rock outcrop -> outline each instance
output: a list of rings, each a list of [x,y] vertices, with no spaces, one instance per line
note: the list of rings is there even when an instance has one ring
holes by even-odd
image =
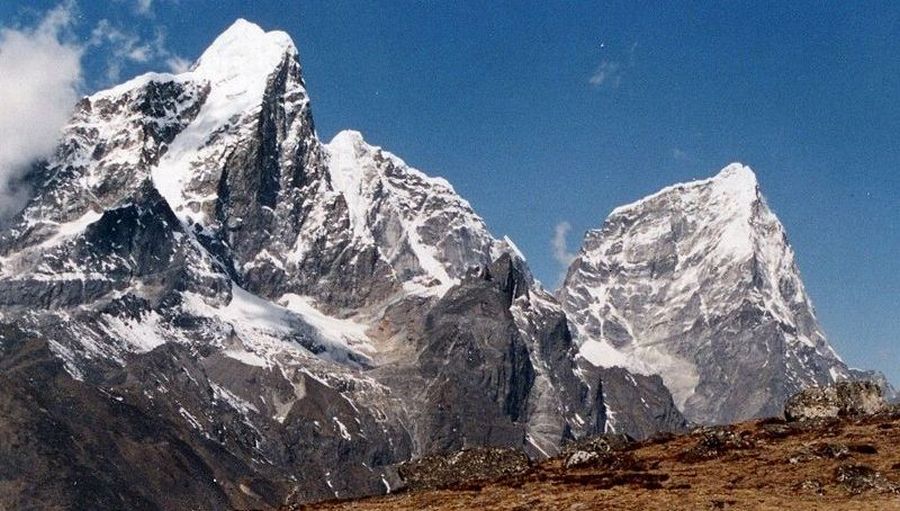
[[[495,448],[470,448],[447,455],[433,455],[402,464],[399,468],[404,490],[417,491],[455,486],[468,485],[523,473],[530,467],[531,463],[528,457],[518,450]]]
[[[806,389],[789,398],[784,407],[784,417],[790,421],[796,421],[839,418],[843,417],[875,414],[886,408],[886,403],[883,397],[881,388],[875,382],[861,381],[846,381],[823,387],[814,387]]]

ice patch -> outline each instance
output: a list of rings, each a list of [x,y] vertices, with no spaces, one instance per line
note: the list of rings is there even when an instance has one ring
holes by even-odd
[[[339,430],[340,434],[344,439],[348,441],[353,440],[348,430],[344,424],[336,417],[332,417],[332,419],[335,423]]]
[[[37,249],[45,249],[57,245],[61,242],[84,231],[87,226],[97,221],[102,217],[102,213],[90,210],[77,219],[65,223],[57,224],[56,232],[50,237],[39,244]]]
[[[236,395],[224,387],[213,382],[209,382],[215,399],[228,403],[231,407],[240,412],[245,416],[251,412],[259,414],[258,407]]]
[[[595,366],[602,367],[621,367],[640,374],[653,374],[648,366],[640,361],[616,349],[604,341],[600,341],[592,339],[587,339],[582,344],[579,351],[579,355]]]
[[[126,319],[117,316],[103,315],[103,323],[111,338],[125,341],[130,351],[140,353],[148,352],[169,341],[161,334],[164,330],[162,324],[163,320],[155,310],[143,315],[139,320]]]
[[[229,349],[231,350],[224,350],[222,355],[237,360],[247,365],[264,368],[270,367],[270,362],[264,358],[251,351]]]
[[[358,352],[370,354],[376,351],[367,334],[367,325],[348,319],[341,319],[326,315],[314,307],[312,299],[294,294],[286,294],[277,300],[278,304],[286,309],[299,315],[325,338],[336,344],[340,344]]]
[[[298,336],[314,339],[326,350],[318,355],[340,362],[347,362],[348,353],[355,353],[364,359],[376,351],[365,334],[365,326],[350,320],[344,320],[330,317],[316,310],[307,299],[294,295],[286,295],[280,300],[284,305],[274,303],[252,294],[232,283],[232,299],[225,307],[209,305],[198,295],[185,293],[186,309],[201,316],[216,318],[229,324],[244,343],[242,347],[228,347],[225,355],[255,366],[268,367],[275,365],[274,358],[293,345],[295,349],[305,349],[286,341]]]
[[[649,376],[659,374],[672,394],[674,402],[679,409],[683,409],[686,402],[694,393],[699,381],[699,374],[696,367],[689,362],[668,354],[664,353],[653,347],[638,347],[628,352],[617,350],[606,342],[593,339],[587,339],[581,344],[579,355],[592,364],[599,367],[621,367],[633,373]],[[632,377],[631,384],[637,384]]]

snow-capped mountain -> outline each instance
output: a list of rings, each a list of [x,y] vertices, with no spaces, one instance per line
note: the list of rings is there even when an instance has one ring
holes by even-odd
[[[3,236],[1,265],[6,287],[39,280],[43,287],[73,285],[96,289],[96,295],[133,285],[144,269],[135,268],[145,250],[139,246],[127,257],[102,262],[73,256],[69,247],[94,230],[114,211],[144,207],[147,200],[158,206],[148,220],[167,219],[159,232],[173,235],[173,243],[187,254],[192,277],[216,280],[217,284],[188,289],[192,295],[219,288],[240,287],[240,293],[269,301],[308,321],[352,331],[362,351],[371,349],[357,324],[325,315],[355,316],[408,294],[439,295],[461,280],[468,270],[487,265],[509,247],[507,243],[493,239],[482,220],[445,180],[428,177],[389,153],[365,143],[357,132],[340,132],[330,144],[321,144],[316,136],[296,50],[288,35],[278,32],[267,33],[251,23],[239,21],[217,39],[188,73],[177,75],[149,74],[82,100],[39,189],[39,196],[29,204],[12,230]],[[192,300],[194,312],[209,307],[223,309],[229,302],[227,291],[222,299]],[[42,306],[75,305],[81,298],[41,296]],[[110,272],[128,267],[127,282],[117,281]],[[148,265],[166,266],[173,258],[167,253]]]
[[[802,283],[784,228],[767,205],[751,168],[733,163],[712,178],[668,187],[642,200],[614,209],[600,229],[587,232],[582,249],[570,267],[559,295],[580,345],[580,355],[597,365],[624,367],[641,374],[660,374],[687,418],[701,423],[721,423],[777,414],[786,398],[805,386],[828,383],[851,376],[850,371],[827,342]]]
[[[482,220],[445,180],[428,176],[348,130],[324,145],[317,137],[296,47],[288,36],[240,20],[214,41],[188,72],[179,75],[151,73],[81,100],[55,151],[34,179],[35,196],[0,236],[0,400],[10,403],[8,428],[27,445],[52,447],[1,452],[26,493],[0,493],[0,507],[17,507],[21,496],[62,507],[116,507],[264,508],[294,502],[388,491],[398,483],[395,465],[414,456],[478,445],[518,447],[536,457],[554,454],[570,438],[614,429],[640,437],[685,425],[660,379],[582,366],[566,318],[556,299],[534,282],[523,258],[510,240],[493,238]]]
[[[183,74],[149,73],[80,100],[54,154],[33,173],[34,197],[0,234],[0,405],[7,420],[0,421],[0,452],[13,490],[0,490],[0,508],[53,506],[76,508],[267,508],[307,501],[392,491],[400,482],[396,465],[413,457],[484,445],[520,448],[534,458],[554,455],[567,440],[611,430],[637,437],[686,427],[680,408],[697,422],[718,422],[777,413],[784,398],[802,386],[862,375],[839,360],[819,328],[781,225],[766,205],[751,170],[734,164],[714,178],[675,186],[613,212],[600,230],[589,232],[558,297],[544,290],[511,240],[494,238],[481,218],[447,181],[421,172],[350,130],[325,143],[318,139],[297,50],[290,36],[238,20]]]

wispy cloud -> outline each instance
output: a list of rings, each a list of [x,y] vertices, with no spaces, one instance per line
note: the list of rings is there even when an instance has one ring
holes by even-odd
[[[635,66],[638,43],[636,41],[623,51],[617,51],[608,49],[606,45],[601,45],[601,51],[614,54],[613,56],[603,58],[602,60],[588,79],[589,84],[596,88],[605,88],[618,89],[622,84],[627,70]]]
[[[135,9],[138,14],[147,15],[152,13],[153,0],[136,0],[136,5]]]
[[[107,62],[107,80],[116,82],[120,77],[122,65],[130,62],[146,62],[150,59],[153,49],[149,44],[142,41],[140,37],[135,34],[128,33],[112,25],[109,20],[102,19],[91,32],[90,45],[108,47],[109,55]]]
[[[60,130],[68,120],[77,98],[81,79],[81,58],[84,48],[72,42],[67,33],[74,22],[76,6],[73,1],[68,1],[47,12],[36,26],[16,29],[0,28],[0,96],[4,105],[0,110],[0,221],[20,210],[27,198],[27,191],[17,184],[33,162],[53,150]]]
[[[154,0],[113,0],[117,3],[129,5],[134,14],[144,17],[152,18],[154,13],[153,10]]]
[[[105,48],[108,52],[106,76],[110,82],[116,82],[120,80],[123,65],[129,63],[146,63],[152,61],[161,61],[172,71],[179,72],[189,65],[186,60],[174,54],[167,48],[165,31],[160,27],[155,28],[155,38],[148,40],[135,33],[113,25],[109,20],[103,19],[98,22],[91,34],[90,45]]]
[[[172,56],[167,59],[165,63],[171,73],[179,74],[188,71],[192,63],[188,60],[184,58],[177,56]]]
[[[622,79],[622,72],[620,63],[615,61],[604,60],[597,68],[589,79],[589,83],[596,87],[609,86],[613,88],[617,88],[621,85]]]
[[[557,286],[564,280],[568,268],[577,255],[568,251],[568,235],[572,228],[571,224],[566,221],[561,221],[555,225],[553,236],[551,240],[551,245],[554,259],[559,263],[560,269]]]
[[[638,47],[638,42],[636,41],[628,48],[627,52],[628,66],[632,68],[635,64],[635,59],[636,51]]]
[[[672,158],[678,161],[690,161],[690,155],[685,151],[677,147],[672,149]]]
[[[556,224],[553,237],[551,241],[554,259],[562,265],[567,266],[573,261],[576,255],[568,251],[567,242],[567,237],[572,228],[570,222],[563,221]]]

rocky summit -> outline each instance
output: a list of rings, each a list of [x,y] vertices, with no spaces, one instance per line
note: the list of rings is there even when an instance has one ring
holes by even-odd
[[[325,143],[318,138],[297,49],[289,36],[239,20],[216,39],[186,73],[149,73],[79,101],[55,151],[30,174],[34,195],[0,234],[0,508],[258,509],[391,492],[402,482],[399,471],[411,461],[480,451],[517,466],[558,455],[565,445],[598,434],[618,434],[635,440],[684,429],[689,422],[714,423],[774,413],[794,388],[856,377],[830,348],[817,324],[781,225],[764,203],[751,170],[735,164],[710,180],[677,186],[614,212],[601,229],[590,233],[559,294],[544,290],[511,240],[492,236],[485,223],[448,182],[421,172],[350,130]]]

